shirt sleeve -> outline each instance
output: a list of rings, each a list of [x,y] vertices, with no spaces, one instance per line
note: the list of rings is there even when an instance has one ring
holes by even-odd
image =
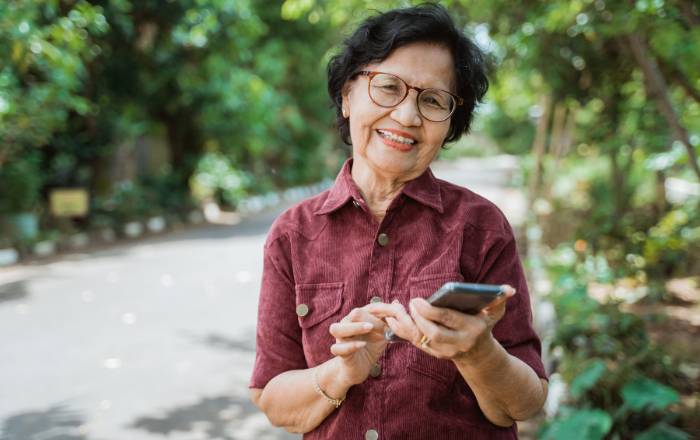
[[[516,294],[506,302],[506,312],[493,329],[493,335],[508,352],[530,366],[540,378],[548,379],[541,358],[541,342],[534,329],[529,292],[523,268],[518,254],[516,242],[510,226],[504,218],[504,232],[488,231],[481,231],[485,236],[480,261],[481,265],[476,276],[476,282],[488,284],[508,284],[516,288]]]
[[[249,387],[262,389],[272,378],[286,371],[307,368],[301,341],[301,330],[295,310],[295,292],[290,253],[289,242],[285,236],[280,236],[272,240],[268,238],[264,250],[263,272],[259,299],[256,335],[256,352],[255,363]]]

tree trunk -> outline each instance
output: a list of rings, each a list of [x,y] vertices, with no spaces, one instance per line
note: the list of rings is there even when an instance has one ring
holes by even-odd
[[[562,153],[563,144],[566,127],[566,120],[567,110],[566,105],[560,101],[554,105],[552,119],[552,124],[549,145],[549,154],[553,161],[552,169],[557,170]],[[540,190],[547,201],[551,198],[551,186],[546,186]],[[540,180],[544,181],[544,178]]]
[[[674,138],[682,143],[685,147],[691,168],[700,181],[700,167],[694,147],[691,145],[687,131],[681,124],[679,119],[672,105],[669,95],[666,81],[661,73],[658,65],[654,57],[650,54],[645,42],[641,36],[636,32],[627,36],[628,42],[635,59],[641,68],[646,80],[645,83],[648,95],[656,101],[660,111],[668,123]]]
[[[683,18],[689,26],[693,26],[695,27],[700,26],[700,11],[695,12],[694,8],[700,8],[696,4],[694,7],[693,3],[687,0],[680,0],[678,3],[679,9]]]
[[[535,164],[530,183],[529,198],[529,204],[531,209],[534,202],[540,195],[543,178],[544,168],[543,163],[546,149],[547,133],[549,124],[551,101],[550,96],[546,95],[540,99],[540,106],[543,112],[537,122],[536,132],[532,149],[535,159]]]
[[[654,206],[657,222],[668,210],[668,204],[666,200],[665,181],[666,180],[664,172],[660,170],[656,170],[655,194],[656,198]]]
[[[608,151],[611,167],[611,176],[614,207],[613,217],[614,227],[613,233],[615,234],[619,231],[618,222],[624,212],[625,198],[625,177],[622,172],[618,156],[618,150],[610,148]]]
[[[187,188],[189,179],[194,171],[196,159],[201,152],[201,143],[196,129],[192,123],[192,116],[183,112],[179,112],[175,114],[161,114],[161,119],[164,123],[166,127],[170,160],[173,171],[177,173],[184,188]]]
[[[700,91],[697,90],[683,73],[676,67],[660,59],[659,64],[664,75],[683,89],[687,95],[700,104]]]

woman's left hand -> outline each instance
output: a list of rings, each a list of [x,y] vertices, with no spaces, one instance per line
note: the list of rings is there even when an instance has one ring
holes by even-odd
[[[494,326],[503,316],[505,312],[506,301],[515,294],[515,289],[507,285],[506,294],[497,299],[476,315],[470,315],[451,309],[431,306],[424,298],[413,298],[409,304],[409,309],[415,328],[409,328],[405,322],[400,323],[392,318],[387,318],[387,322],[396,334],[407,339],[420,349],[438,358],[457,360],[476,354],[481,354],[493,342],[491,331]],[[427,343],[420,343],[423,335],[428,339]]]

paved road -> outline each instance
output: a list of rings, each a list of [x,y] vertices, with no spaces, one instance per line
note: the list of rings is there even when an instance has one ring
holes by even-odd
[[[0,269],[0,440],[185,440],[284,439],[299,438],[270,427],[265,417],[248,402],[246,386],[254,358],[254,328],[264,237],[278,211],[271,211],[234,226],[210,226],[118,246],[98,252],[67,255],[51,262]],[[495,201],[516,224],[521,220],[524,204],[518,192],[506,186],[515,165],[508,158],[468,161],[435,165],[437,175],[472,188]]]

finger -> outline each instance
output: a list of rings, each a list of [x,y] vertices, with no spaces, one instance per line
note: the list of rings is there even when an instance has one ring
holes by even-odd
[[[372,314],[362,308],[355,317],[355,321],[358,321],[370,323],[373,326],[372,331],[383,332],[386,326],[386,324],[383,320]]]
[[[413,344],[417,344],[423,335],[420,329],[416,325],[412,317],[407,313],[402,313],[398,319],[393,318],[397,323],[397,325],[400,329],[401,334],[397,333],[402,338],[412,342]]]
[[[500,310],[507,301],[515,295],[516,291],[513,287],[504,284],[502,287],[504,294],[498,297],[482,309],[482,313],[491,314],[495,313],[500,312]]]
[[[377,329],[382,329],[384,325],[383,321],[377,317],[372,314],[367,312],[364,308],[355,308],[342,319],[340,323],[355,322],[368,322],[372,324]]]
[[[446,308],[432,306],[427,301],[422,298],[414,298],[411,303],[421,314],[421,315],[427,319],[441,324],[445,327],[452,329],[461,329],[465,327],[470,317],[463,313]]]
[[[387,317],[386,322],[396,336],[417,345],[422,336],[422,334],[408,314],[408,322],[399,321],[392,317]]]
[[[349,322],[347,323],[335,323],[330,325],[329,330],[330,334],[337,338],[347,338],[355,336],[363,335],[371,332],[374,327],[373,323],[365,322]]]
[[[332,345],[330,350],[333,355],[340,356],[348,356],[354,353],[367,345],[365,341],[353,341],[351,342],[344,342],[336,343]]]
[[[395,318],[400,320],[402,315],[408,315],[404,307],[397,301],[395,301],[390,304],[382,303],[372,303],[364,307],[365,311],[379,318],[385,318],[391,316]]]
[[[405,324],[412,324],[412,320],[402,305],[398,301],[394,301],[392,304],[378,303],[373,303],[364,307],[364,311],[378,320],[382,326],[378,329],[384,330],[385,318],[392,317]]]
[[[426,336],[432,341],[439,343],[453,343],[457,338],[458,334],[453,330],[439,325],[423,316],[417,309],[414,300],[408,305],[411,311],[411,315],[417,327],[421,333]]]

